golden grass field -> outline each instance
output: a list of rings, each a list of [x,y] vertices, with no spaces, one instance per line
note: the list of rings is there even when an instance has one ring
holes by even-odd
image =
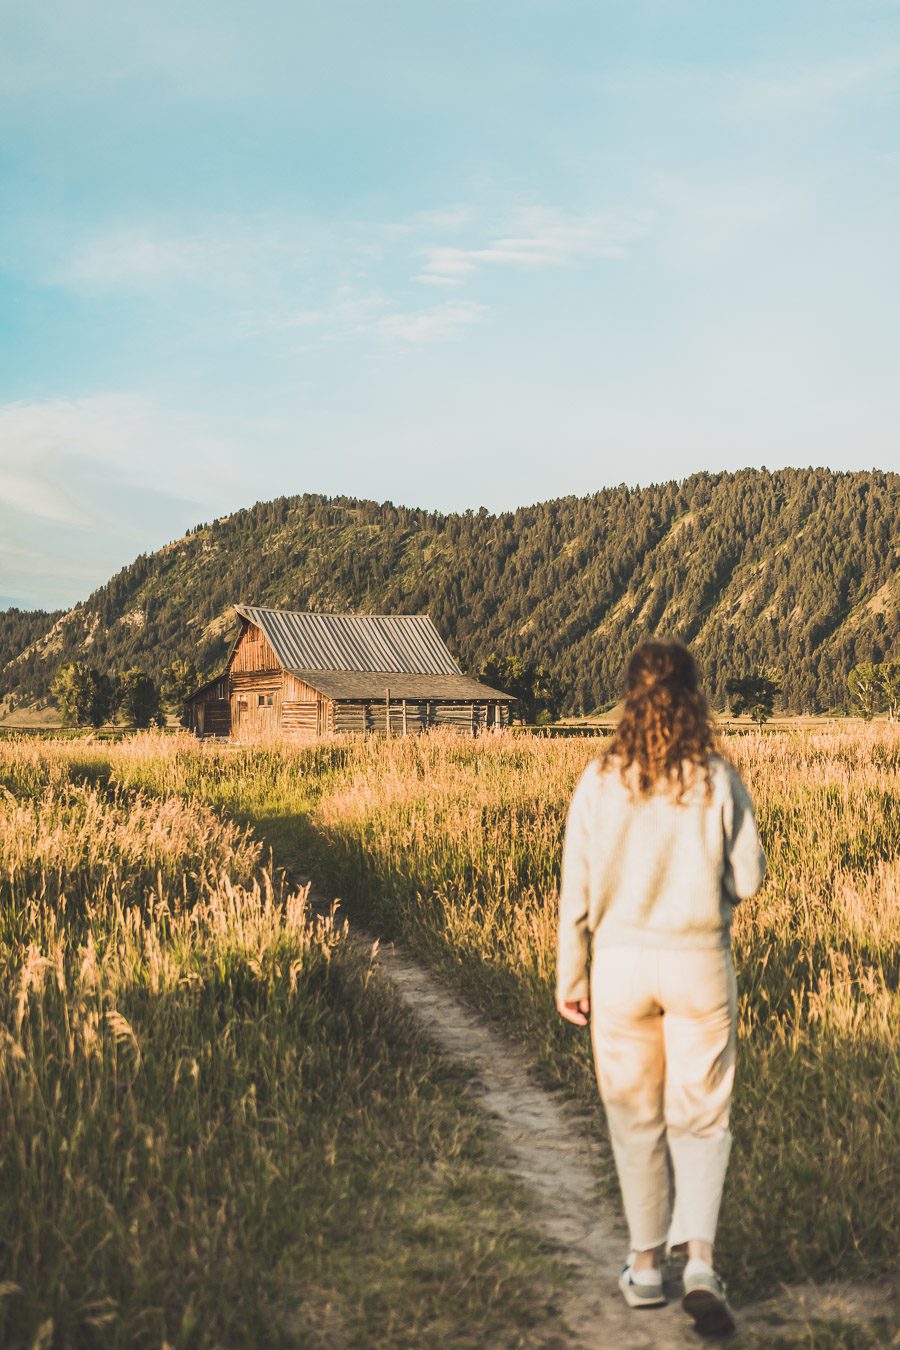
[[[489,1136],[466,1105],[459,1077],[420,1043],[403,1012],[336,927],[313,917],[278,868],[311,873],[379,932],[399,938],[530,1050],[544,1078],[591,1106],[602,1132],[586,1039],[553,1012],[554,917],[563,818],[573,783],[599,742],[500,736],[471,743],[440,734],[410,741],[348,740],[305,747],[236,747],[150,733],[111,745],[17,739],[0,744],[0,956],[4,969],[0,1090],[3,1094],[0,1342],[6,1345],[289,1345],[302,1327],[314,1345],[528,1344],[527,1327],[544,1317],[557,1272],[527,1225],[524,1199],[490,1169]],[[763,892],[735,915],[741,1042],[732,1157],[721,1227],[720,1260],[738,1300],[767,1293],[776,1281],[876,1276],[896,1267],[900,1091],[900,810],[900,729],[885,724],[841,730],[741,734],[725,742],[755,798],[770,870]]]

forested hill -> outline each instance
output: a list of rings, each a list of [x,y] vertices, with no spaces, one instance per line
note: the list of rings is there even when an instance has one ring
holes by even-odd
[[[49,612],[41,610],[31,611],[11,608],[0,612],[0,672],[4,671],[9,663],[45,635],[56,621],[63,617],[64,611]]]
[[[428,612],[466,670],[476,672],[490,652],[515,654],[553,669],[563,684],[570,713],[607,706],[617,695],[624,660],[637,641],[651,634],[675,635],[694,645],[717,703],[730,676],[762,669],[779,674],[789,711],[846,707],[846,673],[858,660],[883,659],[898,648],[897,513],[900,474],[799,469],[695,475],[681,483],[607,489],[587,498],[567,497],[496,515],[481,511],[446,515],[352,499],[305,495],[262,503],[200,528],[158,552],[138,559],[63,618],[46,615],[40,640],[16,610],[1,618],[23,637],[16,657],[4,649],[0,688],[20,702],[45,697],[57,666],[76,657],[112,671],[139,665],[156,675],[176,656],[190,658],[210,674],[224,661],[233,627],[232,603],[325,611]]]

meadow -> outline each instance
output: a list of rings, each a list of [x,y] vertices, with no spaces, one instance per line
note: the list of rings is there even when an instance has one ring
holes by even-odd
[[[0,746],[0,1344],[6,1347],[406,1346],[485,1343],[517,1347],[548,1310],[554,1266],[523,1218],[526,1200],[491,1164],[491,1136],[465,1096],[465,1077],[424,1045],[390,987],[374,975],[370,955],[348,943],[340,925],[311,913],[306,896],[268,865],[263,846],[248,830],[194,799],[137,790],[116,780],[106,751],[31,741]],[[184,752],[158,740],[150,751],[152,762],[176,767]]]
[[[265,1344],[288,1343],[298,1318],[331,1317],[335,1344],[348,1344],[370,1318],[369,1344],[410,1345],[443,1322],[445,1342],[511,1344],[546,1315],[553,1263],[527,1229],[523,1200],[490,1171],[490,1132],[465,1104],[462,1081],[426,1047],[337,924],[313,918],[287,877],[309,874],[373,930],[399,939],[528,1049],[545,1080],[586,1104],[602,1133],[586,1037],[553,1012],[555,906],[562,827],[571,788],[599,742],[518,738],[337,741],[311,747],[232,746],[147,734],[112,746],[13,741],[0,747],[0,956],[5,966],[3,1024],[4,1273],[0,1336],[53,1323],[52,1343],[79,1344],[77,1327],[97,1325],[97,1344],[238,1344],[247,1325],[266,1327]],[[777,1282],[875,1276],[896,1269],[900,1088],[900,811],[900,729],[877,726],[728,737],[726,747],[755,795],[770,870],[762,893],[737,909],[734,934],[741,1002],[735,1140],[721,1224],[720,1259],[738,1301],[769,1293]]]

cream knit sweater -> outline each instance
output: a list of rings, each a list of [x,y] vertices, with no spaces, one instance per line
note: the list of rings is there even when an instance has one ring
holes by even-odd
[[[642,797],[623,783],[618,767],[591,762],[576,787],[567,817],[559,910],[557,997],[574,1002],[589,996],[588,959],[590,944],[691,949],[728,948],[733,905],[754,895],[763,882],[765,864],[751,799],[737,771],[723,757],[710,757],[711,794],[707,798],[702,774],[697,775],[680,804],[662,787]]]

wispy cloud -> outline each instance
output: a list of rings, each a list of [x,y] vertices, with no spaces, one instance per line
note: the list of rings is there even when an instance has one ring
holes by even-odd
[[[397,269],[407,270],[409,258],[425,259],[411,279],[426,286],[449,288],[460,285],[486,267],[533,269],[566,266],[593,259],[622,257],[633,242],[650,231],[653,219],[646,213],[604,212],[572,216],[539,205],[518,211],[493,231],[475,206],[457,206],[414,213],[407,222],[357,222],[326,234],[301,222],[254,219],[214,221],[192,232],[177,232],[150,225],[116,228],[88,240],[51,269],[53,279],[74,290],[98,293],[126,291],[149,297],[201,289],[244,306],[234,319],[243,334],[324,323],[352,329],[351,301],[344,296],[329,304],[324,288],[344,274],[361,290],[367,280],[397,295]],[[482,240],[470,241],[482,216]]]
[[[76,600],[142,550],[154,548],[229,502],[251,500],[254,468],[247,456],[237,455],[232,441],[211,432],[199,418],[163,408],[135,393],[0,405],[0,577],[4,594],[22,597],[26,603],[55,605]]]
[[[418,283],[437,287],[454,287],[463,284],[458,276],[450,275],[444,275],[440,273],[420,273],[413,276],[413,280]]]
[[[83,526],[89,525],[89,520],[83,508],[74,501],[60,484],[47,480],[43,466],[38,465],[26,470],[3,463],[2,487],[0,487],[0,504],[21,515],[56,524]]]
[[[620,214],[603,213],[567,218],[541,208],[533,208],[522,213],[514,224],[515,233],[502,234],[476,246],[433,246],[425,249],[426,265],[414,280],[428,284],[448,285],[459,284],[481,268],[493,266],[514,267],[529,269],[566,266],[586,259],[619,258],[625,255],[631,243],[649,232],[652,222],[647,213]]]
[[[701,108],[712,128],[722,119],[754,127],[755,133],[782,136],[786,118],[801,117],[808,126],[845,114],[855,105],[876,107],[896,96],[900,82],[900,44],[889,34],[877,47],[869,45],[799,61],[787,59],[749,60],[711,65],[675,59],[624,64],[606,76],[610,91],[624,99],[656,102],[672,109],[673,118]]]
[[[896,88],[900,73],[900,45],[887,42],[882,49],[802,64],[772,66],[718,77],[739,111],[750,114],[782,116],[791,113],[826,110],[858,95],[872,96]]]
[[[308,329],[311,341],[334,343],[350,341],[368,336],[415,345],[457,340],[469,326],[481,319],[487,312],[487,306],[474,302],[446,302],[429,310],[401,310],[383,293],[358,290],[351,286],[342,286],[316,311],[295,313],[271,314],[242,331],[249,333]]]
[[[318,244],[298,225],[293,229],[274,226],[266,221],[250,219],[215,221],[202,230],[175,232],[147,225],[116,228],[87,241],[57,268],[57,281],[79,290],[128,290],[148,292],[189,285],[232,291],[258,285],[262,280],[288,276],[309,266]]]
[[[466,329],[483,318],[487,311],[487,306],[476,302],[448,302],[430,311],[407,313],[394,313],[382,316],[368,327],[383,338],[396,340],[414,345],[426,344],[457,340],[461,337]]]
[[[411,214],[407,220],[392,221],[377,227],[377,234],[387,240],[400,240],[425,233],[459,232],[474,221],[476,213],[471,204],[458,203],[450,206],[418,211]]]
[[[103,506],[103,494],[94,490],[97,480],[157,490],[169,470],[177,470],[180,488],[201,498],[207,474],[229,471],[221,467],[226,447],[195,418],[161,411],[145,398],[131,393],[29,402],[15,402],[0,406],[0,504],[24,517],[88,529],[115,523]]]

